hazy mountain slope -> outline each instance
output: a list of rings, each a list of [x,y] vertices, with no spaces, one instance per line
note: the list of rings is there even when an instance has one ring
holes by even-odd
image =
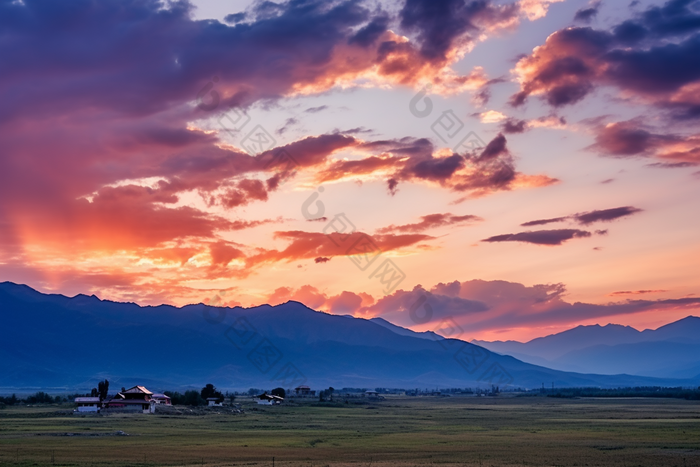
[[[513,341],[497,341],[493,342],[479,341],[472,341],[478,345],[483,346],[493,351],[510,355],[514,353],[542,358],[546,360],[553,360],[573,351],[597,345],[612,345],[636,342],[642,339],[640,332],[631,327],[612,324],[604,326],[597,325],[585,326],[579,326],[560,333],[534,339],[525,343]]]
[[[572,368],[589,369],[594,368],[602,374],[616,374],[623,373],[654,376],[677,377],[680,373],[687,377],[691,377],[697,374],[697,368],[700,363],[700,344],[687,343],[668,341],[653,341],[611,346],[594,346],[572,352],[556,359],[552,362],[556,368]]]
[[[524,343],[511,341],[503,342],[490,342],[476,341],[472,342],[495,352],[512,355],[524,361],[564,371],[605,374],[618,374],[622,373],[673,378],[681,377],[686,378],[696,376],[700,367],[700,318],[690,316],[654,330],[647,330],[640,332],[630,327],[610,324],[605,326],[580,326],[561,333],[540,338]]]
[[[0,387],[92,387],[98,378],[109,378],[116,388],[147,380],[156,390],[182,388],[212,382],[223,388],[293,386],[305,380],[312,386],[470,387],[490,385],[488,370],[503,369],[502,374],[491,377],[491,382],[503,384],[506,379],[515,386],[538,387],[543,383],[559,386],[609,386],[639,384],[692,384],[696,382],[620,376],[615,377],[566,373],[528,364],[511,357],[493,354],[471,344],[449,339],[437,341],[400,334],[372,321],[316,312],[295,301],[273,307],[267,305],[248,309],[210,307],[205,305],[142,307],[133,304],[115,303],[81,295],[72,298],[41,294],[25,286],[2,282],[0,286],[0,318],[5,325],[0,330]],[[455,354],[460,348],[464,366],[457,361]],[[303,378],[291,374],[294,367],[303,374]]]

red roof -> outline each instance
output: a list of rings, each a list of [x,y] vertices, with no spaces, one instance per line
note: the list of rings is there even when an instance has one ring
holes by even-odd
[[[149,391],[149,390],[142,386],[135,386],[125,391],[122,391],[123,394],[143,394],[152,395],[153,393]]]

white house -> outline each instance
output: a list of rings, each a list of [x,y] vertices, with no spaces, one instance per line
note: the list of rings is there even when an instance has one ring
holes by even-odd
[[[77,412],[91,412],[95,413],[100,411],[100,397],[76,397],[75,402],[77,405]]]
[[[285,400],[281,397],[264,393],[256,397],[258,405],[275,405],[279,404]]]
[[[164,394],[153,393],[151,400],[157,404],[168,405],[172,405],[170,397]]]
[[[209,397],[211,398],[207,398],[208,407],[209,406],[222,406],[222,403],[220,402],[220,398],[216,397]]]

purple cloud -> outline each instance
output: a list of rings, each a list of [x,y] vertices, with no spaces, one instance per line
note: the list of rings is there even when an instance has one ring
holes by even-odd
[[[554,218],[537,220],[526,222],[521,224],[521,226],[526,227],[541,225],[545,225],[545,224],[561,222],[566,220],[570,218],[568,217],[557,217],[559,218]]]
[[[534,50],[532,54],[520,60],[516,67],[522,88],[511,100],[513,105],[521,105],[530,95],[541,94],[550,105],[556,107],[577,103],[598,86],[613,85],[625,92],[651,101],[661,107],[672,109],[678,118],[700,118],[700,99],[694,90],[700,82],[700,34],[700,14],[691,7],[692,0],[670,0],[662,6],[652,6],[636,17],[618,24],[610,30],[595,30],[589,27],[570,27],[551,34],[543,45]],[[594,13],[591,9],[580,12],[580,19],[591,18]]]
[[[626,206],[617,208],[593,211],[574,215],[573,218],[579,223],[583,225],[588,225],[595,222],[609,222],[616,219],[634,214],[642,211],[643,210],[630,206]]]
[[[588,225],[597,222],[609,222],[616,219],[634,214],[642,211],[642,209],[630,206],[621,207],[601,210],[596,210],[567,216],[535,220],[520,224],[524,227],[529,227],[561,222],[571,220],[582,225]]]
[[[483,242],[522,242],[543,245],[560,245],[573,238],[581,238],[590,237],[591,233],[586,231],[575,229],[557,229],[555,230],[546,230],[522,232],[514,234],[506,234],[494,236],[481,241]]]

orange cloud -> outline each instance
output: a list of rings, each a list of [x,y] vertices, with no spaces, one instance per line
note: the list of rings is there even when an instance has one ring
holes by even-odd
[[[483,219],[474,215],[467,215],[457,216],[447,213],[443,214],[432,214],[424,216],[421,216],[422,221],[417,223],[401,225],[397,226],[393,225],[378,229],[377,233],[399,232],[404,233],[418,233],[433,228],[445,226],[483,221]]]
[[[337,256],[345,256],[359,254],[359,250],[352,248],[361,243],[369,248],[371,254],[396,250],[417,244],[435,238],[427,235],[419,234],[393,235],[389,234],[370,236],[361,232],[355,232],[345,235],[334,231],[327,235],[323,233],[296,231],[275,232],[275,237],[290,241],[289,245],[283,250],[264,250],[260,253],[249,256],[246,260],[247,267],[254,267],[262,264],[305,259],[314,259],[320,257],[331,258]]]

